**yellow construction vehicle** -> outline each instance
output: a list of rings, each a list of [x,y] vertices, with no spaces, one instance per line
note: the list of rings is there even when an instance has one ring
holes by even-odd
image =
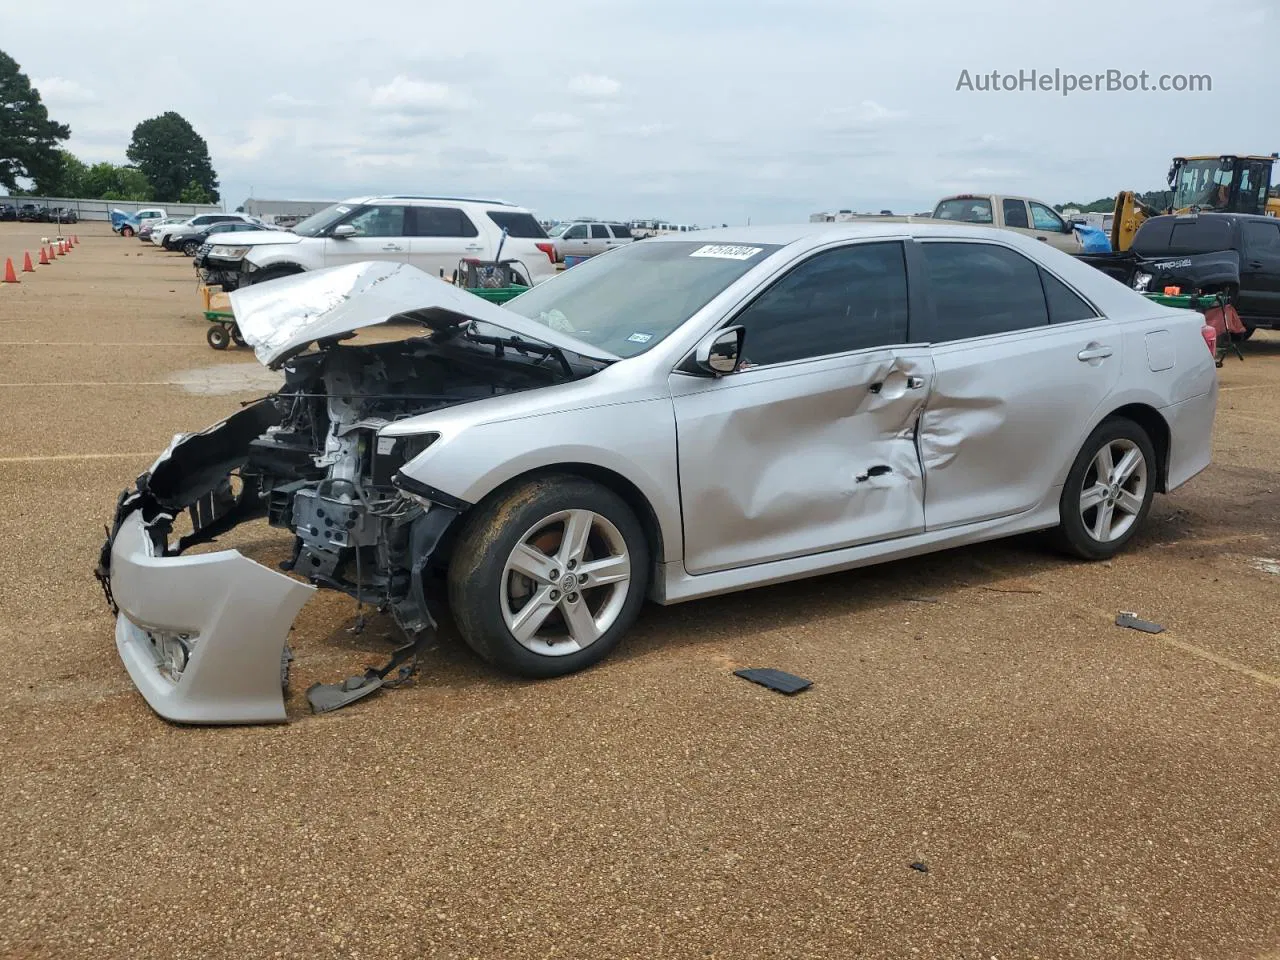
[[[1127,251],[1140,224],[1150,216],[1198,211],[1261,214],[1280,217],[1280,197],[1269,196],[1272,171],[1279,155],[1231,155],[1175,157],[1167,175],[1171,196],[1165,209],[1157,209],[1140,201],[1132,191],[1122,191],[1116,196],[1111,231],[1112,251]]]

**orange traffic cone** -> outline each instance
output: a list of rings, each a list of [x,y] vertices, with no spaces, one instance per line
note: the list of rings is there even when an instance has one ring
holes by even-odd
[[[49,260],[46,249],[42,246],[40,247],[39,260],[39,265],[48,265],[50,261]]]
[[[59,245],[56,244],[52,246],[53,252],[55,257],[64,255],[64,253]]]
[[[24,260],[22,270],[22,272],[30,273],[34,272],[34,266],[29,251],[24,251]]]
[[[5,271],[2,282],[7,283],[19,283],[18,279],[16,275],[12,258],[6,258]]]

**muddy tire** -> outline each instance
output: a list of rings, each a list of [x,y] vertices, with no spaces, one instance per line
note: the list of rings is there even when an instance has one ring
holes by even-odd
[[[214,324],[208,328],[206,336],[207,341],[212,348],[216,350],[226,350],[231,341],[231,336],[226,327],[220,324]]]
[[[1140,528],[1148,515],[1158,481],[1159,471],[1153,444],[1144,429],[1132,420],[1114,417],[1101,423],[1085,441],[1066,479],[1060,501],[1060,523],[1051,535],[1056,547],[1071,556],[1088,561],[1106,560],[1120,552]]]
[[[591,666],[609,654],[634,622],[644,602],[650,577],[650,556],[644,529],[626,502],[607,488],[575,476],[551,476],[533,480],[502,490],[476,508],[464,524],[448,570],[449,604],[462,637],[480,657],[510,673],[537,678],[560,676]]]

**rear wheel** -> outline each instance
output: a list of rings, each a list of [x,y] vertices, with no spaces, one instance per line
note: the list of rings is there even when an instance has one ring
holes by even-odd
[[[643,528],[626,502],[605,487],[576,477],[558,476],[529,481],[477,508],[463,530],[449,569],[449,599],[461,635],[477,654],[506,671],[530,677],[553,677],[580,670],[604,658],[633,624],[644,601],[649,581],[649,552]]]
[[[199,249],[199,244],[194,241],[188,241],[183,244],[182,252],[188,257],[194,257]]]
[[[1083,445],[1068,475],[1060,500],[1060,523],[1054,532],[1057,545],[1067,553],[1085,560],[1103,560],[1115,556],[1135,534],[1147,516],[1154,496],[1158,473],[1154,448],[1145,430],[1129,419],[1117,418],[1105,421],[1096,428]]]

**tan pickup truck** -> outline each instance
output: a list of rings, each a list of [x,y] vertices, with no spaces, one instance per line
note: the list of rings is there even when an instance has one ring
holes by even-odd
[[[1071,224],[1050,206],[1033,198],[990,194],[960,194],[943,198],[937,203],[931,216],[883,217],[873,216],[853,218],[897,222],[959,222],[1013,230],[1042,241],[1069,253],[1081,253],[1081,244]]]

